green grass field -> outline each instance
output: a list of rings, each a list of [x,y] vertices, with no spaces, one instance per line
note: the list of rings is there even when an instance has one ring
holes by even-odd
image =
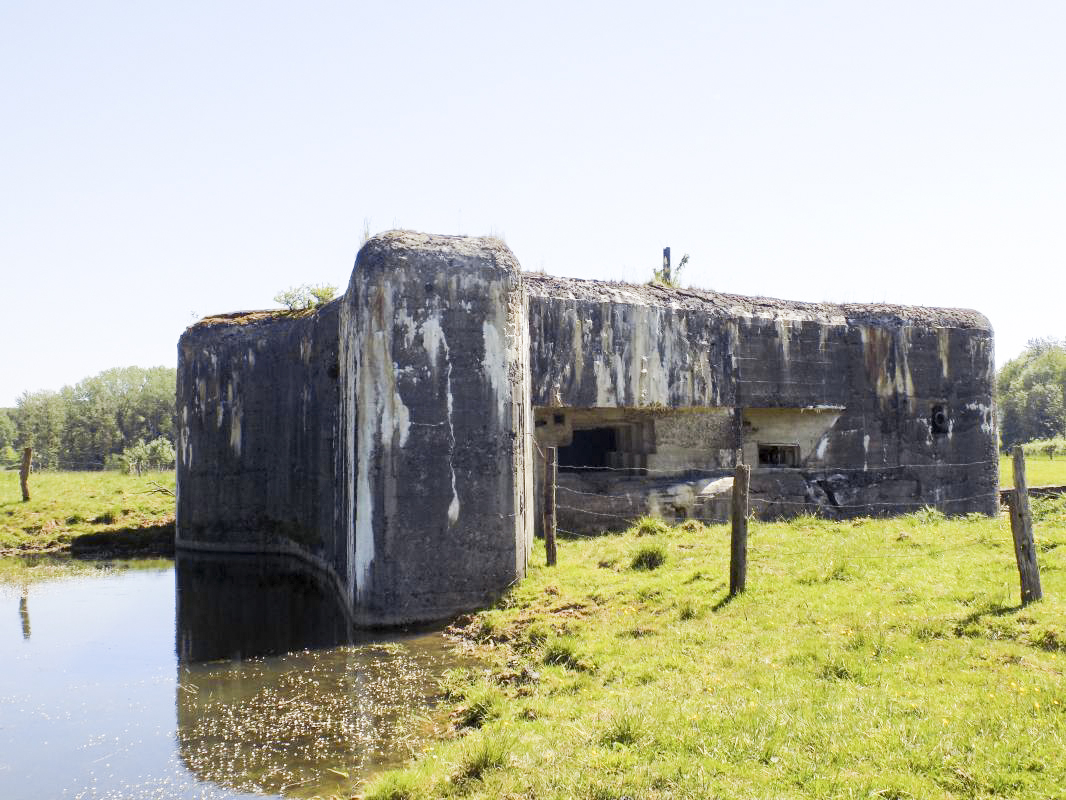
[[[1060,456],[1052,460],[1042,456],[1028,456],[1026,460],[1026,478],[1028,486],[1061,486],[1066,485],[1066,457]],[[1013,472],[1010,456],[1000,456],[1000,483],[1003,488],[1013,488]]]
[[[175,483],[174,472],[151,473],[138,477],[112,472],[41,472],[30,475],[31,501],[22,503],[17,471],[0,471],[0,553],[46,551],[66,547],[79,536],[87,534],[108,534],[113,541],[130,542],[139,538],[165,536],[168,527],[173,538],[174,496],[155,491],[157,485],[173,491]]]
[[[447,675],[443,708],[450,722],[443,731],[428,717],[424,730],[436,730],[435,742],[406,769],[383,774],[365,788],[370,798],[636,798],[829,797],[1066,798],[1066,500],[1033,500],[1045,600],[1022,609],[1009,527],[1004,516],[946,519],[931,510],[893,519],[836,522],[804,517],[788,523],[752,522],[747,593],[728,601],[729,529],[695,525],[561,541],[559,567],[545,568],[539,542],[530,574],[496,607],[474,615],[456,631],[479,649],[486,666]],[[80,534],[124,535],[173,524],[173,497],[152,491],[154,482],[173,489],[173,473],[139,478],[111,473],[39,473],[31,477],[32,502],[21,503],[16,473],[0,473],[0,548],[21,553],[60,548]]]
[[[471,797],[476,798],[1064,798],[1066,789],[1066,501],[1036,501],[1036,534],[1046,600],[1020,609],[1018,579],[1006,517],[946,519],[929,510],[895,519],[831,522],[812,518],[752,525],[747,593],[728,601],[729,529],[691,524],[644,537],[637,532],[561,541],[558,567],[543,567],[543,547],[537,546],[532,573],[495,608],[473,616],[460,630],[482,650],[489,668],[450,673],[445,686],[452,727],[406,769],[381,775],[366,787],[367,798]]]

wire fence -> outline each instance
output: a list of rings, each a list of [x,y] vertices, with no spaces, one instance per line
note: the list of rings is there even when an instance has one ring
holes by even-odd
[[[929,462],[904,464],[865,465],[861,467],[773,467],[773,469],[808,474],[869,473],[873,474],[901,470],[937,469],[942,470],[998,465],[998,460],[982,460],[970,462]],[[659,475],[682,476],[690,474],[724,477],[732,475],[732,468],[702,468],[698,467],[652,468],[643,466],[617,467],[597,465],[566,465],[560,467],[560,471],[583,472],[587,471],[604,472],[625,472],[636,476],[649,475]],[[543,451],[538,445],[538,449],[543,455]]]
[[[887,476],[890,481],[903,471],[920,470],[955,471],[998,467],[998,459],[965,462],[897,464],[868,467],[814,468],[766,468],[766,472],[803,474],[808,495],[759,496],[758,492],[752,494],[746,480],[741,484],[746,492],[740,512],[733,506],[738,501],[730,490],[710,495],[698,494],[700,483],[739,474],[735,469],[676,468],[672,469],[627,468],[598,465],[566,465],[564,474],[569,471],[581,488],[556,479],[553,490],[544,494],[551,498],[555,531],[566,537],[592,538],[638,526],[649,516],[673,517],[674,524],[692,521],[705,525],[733,525],[732,537],[737,537],[735,514],[744,514],[744,554],[748,549],[746,528],[749,518],[779,519],[811,514],[831,518],[913,513],[931,509],[943,513],[972,510],[999,501],[999,487],[978,493],[971,492],[961,496],[943,496],[951,490],[946,487],[912,500],[872,499],[856,503],[863,490],[876,491],[877,478]],[[872,560],[929,558],[985,545],[984,538],[902,552],[898,549],[840,553],[834,555],[848,559]],[[838,474],[853,476],[860,473],[872,474],[873,481],[852,486],[851,502],[843,502],[822,490],[820,497],[813,494],[819,477]],[[751,549],[754,554],[782,558],[831,555],[831,548],[784,550],[765,549],[756,544]],[[694,484],[687,493],[654,476],[670,476],[678,484]],[[594,473],[607,473],[604,489],[596,489]],[[736,554],[731,556],[731,577]]]

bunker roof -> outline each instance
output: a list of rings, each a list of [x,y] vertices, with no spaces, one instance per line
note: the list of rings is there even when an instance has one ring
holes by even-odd
[[[523,279],[530,296],[545,299],[655,306],[727,317],[746,317],[795,321],[808,321],[836,325],[913,326],[935,328],[962,328],[991,331],[991,325],[984,315],[974,310],[886,304],[843,304],[802,302],[763,297],[751,297],[691,288],[684,289],[667,287],[657,284],[636,285],[619,282],[558,277],[542,273],[523,273]]]

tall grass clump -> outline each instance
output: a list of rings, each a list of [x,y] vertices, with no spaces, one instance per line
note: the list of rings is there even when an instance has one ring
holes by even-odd
[[[511,738],[505,735],[495,735],[493,736],[482,736],[466,742],[460,754],[460,758],[456,770],[456,776],[459,781],[471,781],[481,779],[488,771],[503,767],[508,763],[510,750],[514,746]]]
[[[562,666],[572,670],[585,671],[592,669],[592,664],[590,660],[582,656],[575,641],[572,637],[557,637],[546,642],[541,660],[545,665]]]
[[[415,772],[405,770],[388,772],[372,781],[367,787],[363,796],[365,800],[422,800],[428,796],[422,780]]]
[[[654,570],[661,566],[666,562],[667,556],[667,551],[665,546],[660,543],[651,543],[640,546],[634,554],[631,563],[631,568],[635,570]]]
[[[500,717],[503,712],[503,695],[497,687],[489,685],[482,685],[473,688],[466,693],[464,706],[460,709],[457,716],[458,724],[462,727],[479,728],[489,721]]]
[[[662,520],[656,517],[650,516],[642,516],[636,520],[633,526],[638,536],[649,536],[658,535],[666,533],[670,530],[669,526]]]
[[[629,712],[623,712],[613,716],[600,738],[600,743],[607,745],[617,744],[622,745],[632,745],[637,743],[641,737],[641,728],[640,719],[636,714]]]

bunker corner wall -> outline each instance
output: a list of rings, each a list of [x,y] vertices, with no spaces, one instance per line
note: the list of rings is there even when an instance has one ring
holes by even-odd
[[[358,619],[365,624],[396,624],[444,617],[486,604],[524,575],[532,543],[532,491],[530,386],[525,294],[518,264],[508,249],[496,240],[391,232],[370,239],[360,252],[340,314],[342,386],[344,517],[349,548],[347,588]]]
[[[311,313],[251,312],[206,319],[188,329],[178,342],[177,399],[177,502],[176,545],[181,549],[218,552],[296,555],[327,571],[339,586],[347,550],[339,524],[338,456],[339,410],[338,324],[340,304],[335,301]]]

